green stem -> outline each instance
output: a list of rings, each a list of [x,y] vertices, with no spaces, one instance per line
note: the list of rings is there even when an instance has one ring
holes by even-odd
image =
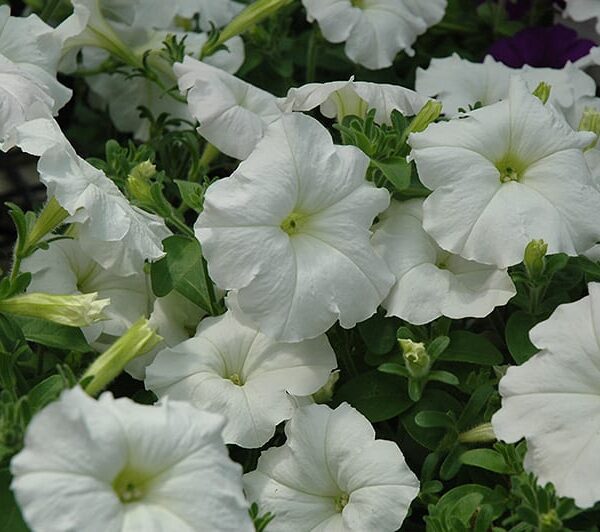
[[[199,161],[200,165],[207,169],[209,168],[211,163],[219,156],[220,152],[215,146],[209,143],[206,143],[204,150],[201,157]]]
[[[164,219],[184,234],[188,236],[195,237],[194,231],[185,224],[174,215],[170,215]]]
[[[315,25],[309,39],[308,46],[307,50],[306,83],[313,83],[316,77],[317,56],[319,35],[319,31]]]

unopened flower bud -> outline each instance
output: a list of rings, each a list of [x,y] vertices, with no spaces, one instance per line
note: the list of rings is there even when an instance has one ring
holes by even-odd
[[[435,100],[429,100],[414,118],[409,126],[409,133],[418,133],[426,130],[429,125],[439,118],[442,112],[442,103]]]
[[[564,530],[564,526],[555,509],[551,509],[550,511],[539,516],[539,532],[556,532]]]
[[[524,264],[528,274],[531,279],[538,279],[543,273],[546,267],[545,256],[547,252],[548,246],[543,240],[533,240],[525,247],[524,258]]]
[[[405,363],[405,365],[412,378],[419,379],[428,375],[432,363],[429,355],[423,343],[418,343],[408,339],[398,339],[399,343],[403,351],[403,356]]]
[[[120,374],[128,363],[149,351],[161,342],[163,338],[157,334],[145,318],[141,318],[120,338],[108,349],[97,358],[82,377],[81,382],[86,392],[91,395],[96,395],[101,391]]]
[[[600,110],[592,107],[586,107],[584,111],[578,127],[579,131],[589,131],[594,133],[598,136],[600,136]],[[591,145],[585,149],[591,149],[596,147],[598,141],[598,137]]]
[[[16,315],[43,319],[63,325],[75,327],[83,327],[107,318],[102,312],[104,308],[110,304],[110,299],[98,299],[98,294],[94,293],[75,295],[58,295],[42,293],[29,293],[19,295],[0,301],[0,311]]]
[[[532,94],[538,98],[543,104],[546,104],[550,96],[552,88],[553,87],[545,82],[540,82]]]
[[[133,168],[127,179],[127,186],[131,197],[140,202],[148,204],[151,204],[153,200],[152,197],[150,180],[156,173],[156,167],[149,161],[145,161]]]
[[[459,434],[458,439],[461,443],[485,443],[492,442],[498,440],[493,430],[491,423],[484,423],[469,430]]]
[[[335,386],[340,376],[340,371],[335,371],[331,373],[327,382],[324,386],[312,395],[312,397],[315,403],[321,404],[330,402],[333,396]]]
[[[58,203],[55,197],[51,197],[40,213],[27,236],[24,248],[26,252],[31,249],[43,239],[46,235],[50,233],[66,220],[70,214]]]

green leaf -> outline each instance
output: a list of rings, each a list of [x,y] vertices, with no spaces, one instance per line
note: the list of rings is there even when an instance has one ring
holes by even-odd
[[[427,347],[427,352],[434,361],[439,358],[442,354],[448,347],[450,343],[450,338],[446,336],[439,336],[432,341]]]
[[[63,379],[60,375],[51,375],[51,376],[40,382],[30,390],[27,397],[30,405],[34,412],[39,411],[51,402],[57,399],[65,387],[65,383]]]
[[[20,510],[10,489],[10,485],[12,478],[10,472],[6,469],[2,469],[0,472],[0,530],[8,532],[30,532],[22,517]]]
[[[181,180],[175,180],[183,201],[186,205],[198,213],[202,212],[203,208],[204,194],[204,187],[197,183]]]
[[[507,474],[510,470],[501,454],[494,450],[485,448],[487,449],[474,449],[464,452],[460,457],[460,459],[463,464],[481,468],[490,471],[501,474]]]
[[[538,350],[532,343],[529,338],[529,331],[537,322],[536,318],[522,311],[517,311],[511,315],[507,322],[506,326],[505,335],[508,348],[513,358],[517,364],[522,364],[534,355]]]
[[[83,334],[79,328],[65,326],[41,319],[15,316],[15,320],[21,328],[24,336],[29,341],[42,345],[55,348],[80,352],[92,351]]]
[[[198,306],[211,314],[215,313],[210,294],[214,289],[207,273],[199,242],[195,239],[179,235],[174,235],[162,241],[167,255],[151,265],[151,273],[152,287],[156,296],[163,297],[175,290]]]
[[[453,386],[458,386],[460,383],[459,379],[454,374],[447,371],[440,370],[436,370],[430,372],[427,378],[430,381],[435,381],[444,383]]]
[[[411,182],[412,169],[411,164],[407,162],[405,158],[401,157],[395,157],[382,161],[372,160],[372,163],[398,191],[402,191],[410,186]]]
[[[373,353],[379,355],[383,355],[389,353],[397,344],[396,335],[397,323],[395,319],[390,318],[386,318],[378,313],[369,319],[358,324],[358,331],[368,350]]]
[[[337,405],[345,400],[373,422],[383,421],[395,417],[406,410],[413,404],[407,396],[406,383],[393,376],[384,374],[377,371],[373,371],[358,376],[348,381],[337,389],[334,398]]]
[[[465,362],[475,364],[488,366],[501,364],[503,360],[502,354],[491,342],[481,335],[466,331],[453,331],[449,333],[450,343],[449,347],[440,355],[439,360],[458,362]]]
[[[455,423],[451,417],[445,413],[437,411],[420,411],[415,417],[415,421],[418,426],[425,428],[442,428],[451,429],[455,427]]]
[[[378,366],[379,371],[387,374],[394,375],[406,378],[410,378],[410,375],[406,367],[406,366],[393,362],[387,362],[389,363],[384,363]]]

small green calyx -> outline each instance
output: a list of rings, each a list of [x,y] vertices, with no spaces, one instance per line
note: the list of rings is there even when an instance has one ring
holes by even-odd
[[[546,263],[545,259],[548,249],[548,244],[541,240],[533,240],[526,246],[524,254],[524,264],[530,279],[535,280],[540,278],[545,271]]]
[[[137,502],[143,498],[147,490],[147,479],[142,475],[134,471],[125,468],[115,479],[112,485],[114,490],[121,502],[125,504]]]
[[[292,236],[300,232],[302,224],[306,217],[306,216],[300,213],[296,212],[292,212],[284,219],[280,225],[281,229],[286,233],[291,236]]]
[[[539,528],[540,532],[558,532],[559,530],[563,530],[563,524],[557,513],[556,509],[552,509],[547,513],[539,515]]]
[[[546,104],[550,96],[552,88],[548,83],[544,82],[540,82],[532,94],[538,98],[543,104]]]
[[[237,386],[241,386],[243,383],[241,378],[239,374],[235,373],[232,373],[228,378],[233,384]]]
[[[342,494],[335,498],[335,502],[336,512],[341,513],[345,507],[346,507],[349,502],[350,496],[346,493],[342,493]]]

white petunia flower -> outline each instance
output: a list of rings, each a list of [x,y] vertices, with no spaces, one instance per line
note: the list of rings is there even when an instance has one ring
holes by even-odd
[[[511,76],[517,74],[522,77],[531,93],[543,81],[551,85],[550,102],[560,108],[569,108],[582,97],[595,95],[596,86],[594,79],[569,62],[563,69],[539,68],[525,66],[520,69],[512,69],[488,56],[482,63],[475,63],[454,55],[440,59],[433,59],[427,69],[417,68],[416,91],[420,94],[437,98],[443,103],[445,114],[452,116],[456,115],[459,109],[467,109],[478,102],[484,106],[496,103],[508,97]]]
[[[389,205],[389,193],[366,182],[365,175],[369,160],[359,149],[349,146],[335,146],[327,130],[315,120],[305,115],[294,113],[283,117],[268,128],[264,137],[250,157],[240,164],[232,176],[215,182],[207,190],[203,211],[194,227],[208,262],[211,277],[220,288],[233,291],[234,306],[255,322],[263,333],[282,341],[297,341],[318,336],[326,331],[338,320],[343,327],[349,328],[371,316],[388,293],[395,279],[382,260],[376,255],[370,243],[370,227],[375,216]]]
[[[275,97],[263,90],[253,86],[238,78],[223,71],[187,56],[183,62],[174,65],[174,69],[179,81],[180,92],[186,93],[190,111],[200,124],[198,131],[205,139],[227,155],[242,160],[247,158],[263,136],[268,125],[281,116]]]
[[[83,294],[98,293],[99,297],[110,299],[110,304],[103,312],[108,319],[84,328],[83,332],[88,342],[92,343],[99,339],[100,335],[107,335],[114,338],[123,335],[139,318],[147,315],[150,301],[146,277],[143,271],[129,275],[122,275],[101,266],[84,251],[79,240],[62,240],[50,243],[48,250],[39,250],[23,261],[22,270],[32,274],[32,280],[27,292],[40,292],[54,294]]]
[[[424,202],[424,228],[442,248],[470,260],[503,268],[521,262],[526,245],[533,239],[542,239],[548,243],[548,252],[576,255],[590,248],[596,241],[600,232],[600,192],[593,181],[582,150],[593,142],[597,135],[587,132],[574,132],[555,110],[530,94],[523,81],[516,77],[511,80],[509,98],[502,102],[468,113],[465,117],[429,126],[425,132],[411,135],[409,140],[422,182],[434,192]]]
[[[426,32],[428,28],[440,22],[446,12],[447,0],[429,0],[425,3],[421,0],[301,0],[307,12],[307,18],[309,22],[317,21],[323,35],[328,42],[338,43],[345,42],[345,53],[354,62],[371,69],[378,69],[390,67],[399,51],[405,50],[408,55],[415,55],[412,47],[418,36]]]
[[[344,402],[335,411],[324,405],[311,405],[298,409],[286,426],[287,441],[284,446],[267,450],[259,459],[256,471],[244,475],[244,485],[249,501],[258,503],[261,510],[275,514],[275,519],[268,525],[271,532],[319,531],[324,532],[350,531],[359,532],[371,531],[392,532],[400,528],[412,501],[419,494],[419,481],[408,467],[398,446],[391,441],[375,440],[375,431],[366,418]]]
[[[397,316],[411,323],[419,325],[428,323],[443,315],[455,319],[486,316],[497,306],[502,306],[517,293],[508,272],[492,266],[479,264],[449,253],[441,249],[422,227],[422,200],[416,199],[401,203],[393,202],[389,209],[380,217],[381,221],[376,227],[372,242],[376,250],[396,276],[397,282],[382,305],[390,315]]]
[[[297,111],[309,111],[319,106],[321,114],[329,118],[337,118],[340,123],[345,116],[352,115],[364,117],[369,109],[376,109],[375,120],[381,124],[389,124],[392,111],[397,110],[407,116],[415,116],[426,103],[428,99],[421,96],[413,91],[400,86],[363,82],[356,82],[351,79],[347,81],[308,84],[298,88],[290,89],[286,98],[280,101],[281,108],[288,112]]]
[[[223,316],[203,319],[195,336],[172,348],[161,351],[146,371],[146,387],[162,397],[189,402],[200,409],[223,414],[228,419],[223,432],[225,443],[233,443],[248,448],[262,447],[273,435],[277,424],[290,418],[296,407],[292,396],[310,396],[326,384],[332,370],[336,368],[336,357],[325,335],[295,344],[278,343],[235,319],[230,311]]]
[[[102,172],[78,156],[61,131],[57,123],[50,119],[37,119],[16,128],[11,143],[19,146],[24,152],[40,156],[38,167],[41,181],[48,187],[48,197],[55,197],[59,204],[72,216],[67,221],[78,223],[78,234],[80,243],[85,252],[106,269],[112,269],[123,276],[141,271],[145,260],[157,259],[164,255],[161,241],[171,233],[161,219],[131,205],[115,184]]]
[[[524,468],[536,474],[541,485],[551,481],[561,496],[574,498],[577,505],[586,509],[600,500],[600,462],[597,457],[600,450],[600,387],[600,284],[593,283],[589,285],[589,295],[576,302],[559,306],[549,319],[535,326],[530,332],[530,339],[541,351],[521,366],[511,367],[501,381],[502,408],[492,418],[493,429],[498,438],[508,442],[515,442],[524,437],[527,441],[528,448]]]
[[[1,87],[0,92],[1,112],[0,139],[4,139],[14,127],[30,120],[55,114],[67,103],[71,96],[71,90],[60,84],[56,79],[56,73],[61,44],[60,40],[53,34],[54,30],[35,15],[24,17],[10,17],[10,8],[5,5],[0,7],[0,69]]]
[[[596,31],[600,34],[600,3],[596,0],[566,0],[566,6],[563,12],[563,17],[568,17],[577,22],[581,22],[595,18],[597,20],[596,25]]]
[[[241,467],[230,460],[221,435],[223,417],[200,411],[185,403],[166,402],[158,406],[139,405],[126,398],[114,399],[110,393],[104,393],[97,402],[78,387],[64,392],[58,401],[51,404],[35,416],[27,429],[24,449],[11,461],[12,487],[26,522],[34,532],[126,532],[159,531],[197,532],[201,530],[254,531],[248,514],[241,483]]]

